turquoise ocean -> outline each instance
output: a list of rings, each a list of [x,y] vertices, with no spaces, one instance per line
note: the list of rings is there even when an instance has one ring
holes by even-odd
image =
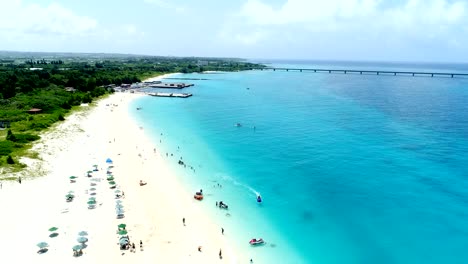
[[[248,264],[251,257],[255,263],[348,263],[352,264],[397,263],[468,263],[468,78],[423,77],[359,74],[338,74],[255,70],[243,72],[191,74],[180,74],[170,77],[199,79],[195,80],[166,79],[165,82],[188,82],[196,85],[182,90],[195,96],[186,99],[143,97],[132,102],[129,111],[151,137],[157,149],[169,162],[186,188],[195,192],[202,188],[206,198],[199,204],[214,221],[225,229],[225,235],[235,247],[247,252],[249,258],[238,262]],[[336,62],[266,61],[270,66],[311,68],[396,70],[401,71],[468,72],[468,65]],[[253,248],[248,242],[252,238],[263,238],[267,243]],[[215,201],[222,201],[229,205],[229,210],[216,208]],[[256,195],[262,195],[263,203],[257,203]],[[177,164],[181,159],[186,166]]]

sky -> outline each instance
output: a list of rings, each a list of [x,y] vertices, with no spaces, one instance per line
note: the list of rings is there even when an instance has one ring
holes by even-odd
[[[0,50],[17,51],[115,53],[173,56],[229,57],[259,59],[353,60],[364,61],[456,62],[468,62],[468,0],[233,0],[33,0],[0,0]]]

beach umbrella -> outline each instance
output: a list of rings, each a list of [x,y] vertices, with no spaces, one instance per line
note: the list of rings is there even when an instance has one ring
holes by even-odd
[[[52,227],[48,230],[51,232],[53,232],[57,230],[59,229],[56,227]]]
[[[115,177],[111,176],[107,178],[108,181],[112,181],[115,179],[113,178]]]
[[[92,193],[89,194],[93,196],[96,195],[96,192],[92,192]]]
[[[97,164],[95,164],[91,166],[95,167],[99,167],[98,166]]]
[[[85,231],[81,231],[77,234],[80,236],[86,236],[89,234]]]
[[[123,237],[119,240],[119,244],[121,245],[125,245],[128,244],[129,240],[128,242],[128,238]]]
[[[126,224],[122,224],[124,223],[120,224],[119,223],[118,228],[122,228],[122,229],[126,227]]]
[[[109,169],[114,168],[114,166],[113,165],[109,165],[108,168]]]
[[[93,187],[89,189],[91,191],[95,191],[96,189],[97,188]]]
[[[121,204],[123,202],[120,200],[116,200],[116,204]]]
[[[49,245],[45,242],[41,242],[37,244],[38,247],[42,249],[48,247]]]
[[[82,243],[84,243],[88,241],[88,238],[83,236],[82,237],[78,237],[77,240],[77,242]]]
[[[125,230],[121,230],[117,233],[120,235],[126,235],[128,232]]]
[[[116,204],[116,209],[122,209],[124,206],[121,204]]]
[[[59,234],[55,232],[53,233],[52,233],[48,236],[52,238],[53,238],[58,236]]]
[[[115,185],[116,184],[115,181],[109,181],[108,183],[111,185]]]
[[[116,214],[124,214],[124,210],[121,208],[117,208],[116,210]]]
[[[113,161],[109,158],[107,158],[106,161],[106,163],[111,164],[112,164]]]
[[[75,191],[71,190],[67,193],[75,193],[73,192]]]
[[[68,194],[64,196],[67,198],[74,198],[74,195],[72,194]]]
[[[84,248],[83,247],[82,245],[76,245],[71,248],[75,251],[78,251]]]
[[[122,192],[120,191],[122,190],[118,190],[118,189],[113,192],[118,193]]]
[[[96,198],[94,197],[89,197],[89,201],[96,201]]]
[[[96,203],[96,201],[95,200],[91,200],[86,203],[90,205],[95,205]]]
[[[78,177],[76,176],[71,176],[68,178],[72,179],[76,179]]]

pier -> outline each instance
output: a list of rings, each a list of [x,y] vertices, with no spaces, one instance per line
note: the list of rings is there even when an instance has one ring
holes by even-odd
[[[429,72],[407,71],[398,71],[376,70],[366,70],[344,69],[334,69],[312,68],[280,68],[268,67],[266,68],[259,68],[256,70],[289,71],[305,72],[324,73],[330,73],[351,74],[355,74],[380,75],[405,76],[436,77],[447,77],[451,78],[458,77],[463,77],[468,78],[468,73],[457,73],[435,72]]]
[[[147,85],[148,87],[157,88],[177,89],[181,89],[189,87],[194,86],[194,84],[180,83],[153,83]]]
[[[148,95],[156,97],[170,97],[183,98],[187,98],[192,96],[194,94],[188,93],[163,93],[159,92],[157,93],[148,93]]]

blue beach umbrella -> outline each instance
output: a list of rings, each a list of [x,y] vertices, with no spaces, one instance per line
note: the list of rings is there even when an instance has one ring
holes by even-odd
[[[111,164],[114,162],[109,158],[107,158],[106,161],[106,163]]]
[[[82,245],[76,245],[71,248],[75,251],[78,251],[84,248],[83,247]]]
[[[44,242],[41,242],[37,244],[38,247],[42,249],[43,248],[45,248],[49,246],[48,243]]]
[[[82,243],[86,243],[88,240],[88,238],[83,236],[82,237],[78,237],[77,242]]]
[[[86,236],[89,234],[85,231],[81,231],[77,234],[80,236]]]

